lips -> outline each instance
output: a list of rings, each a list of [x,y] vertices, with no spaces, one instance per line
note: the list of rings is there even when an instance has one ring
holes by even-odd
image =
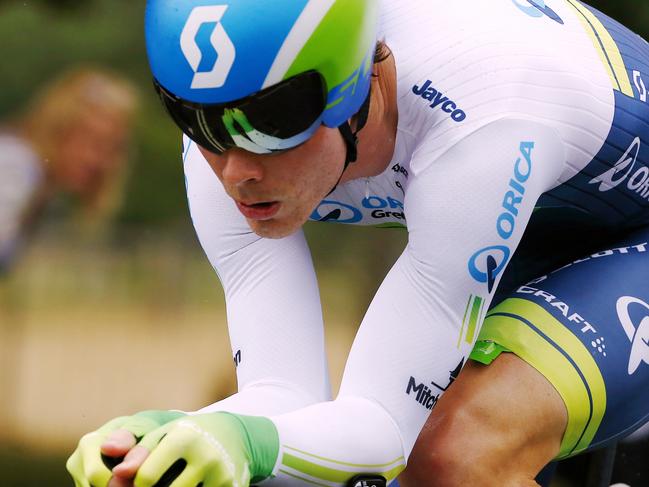
[[[262,221],[271,219],[276,215],[280,208],[280,202],[264,202],[252,204],[247,204],[237,201],[236,204],[240,212],[248,219]]]

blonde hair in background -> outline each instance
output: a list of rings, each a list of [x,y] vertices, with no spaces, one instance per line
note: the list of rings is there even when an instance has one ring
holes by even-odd
[[[130,124],[137,108],[138,95],[134,86],[123,77],[101,68],[87,67],[79,67],[66,71],[46,86],[33,97],[22,117],[18,127],[22,136],[26,138],[34,148],[42,160],[46,174],[56,171],[58,145],[63,135],[90,114],[109,115],[120,119],[126,124]],[[125,177],[125,168],[114,171],[91,201],[84,201],[84,211],[91,220],[107,218],[119,205]]]

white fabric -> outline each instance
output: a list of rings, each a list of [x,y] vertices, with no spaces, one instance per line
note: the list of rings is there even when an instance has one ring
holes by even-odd
[[[225,289],[232,354],[240,356],[237,374],[239,389],[244,391],[249,385],[280,384],[313,402],[328,400],[331,396],[325,352],[320,298],[310,255],[303,235],[299,233],[281,241],[262,239],[251,232],[245,220],[225,193],[220,183],[194,144],[189,144],[185,160],[185,169],[190,211],[202,245],[210,261],[217,272]],[[264,410],[264,403],[259,401],[260,415]],[[303,405],[305,399],[299,399],[299,405]],[[274,410],[273,404],[268,404],[269,410]]]
[[[0,134],[0,267],[8,266],[16,249],[20,236],[22,222],[26,211],[42,181],[43,176],[38,157],[26,142],[12,135]]]
[[[286,382],[265,378],[257,383],[249,383],[238,392],[225,399],[189,414],[202,414],[214,412],[229,412],[239,414],[256,416],[263,415],[278,415],[311,405],[315,402],[314,398],[301,388]]]

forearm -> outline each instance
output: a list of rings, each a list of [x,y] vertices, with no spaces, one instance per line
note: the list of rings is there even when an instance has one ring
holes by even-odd
[[[297,478],[303,479],[302,485],[313,482],[329,485],[343,485],[355,475],[368,472],[379,473],[391,480],[403,469],[417,437],[436,402],[452,380],[452,372],[462,363],[469,346],[457,348],[459,329],[455,326],[441,326],[442,317],[435,302],[422,289],[421,277],[407,251],[390,272],[374,299],[357,335],[347,364],[339,397],[333,402],[321,403],[283,415],[270,418],[277,428],[280,445],[278,463],[275,471],[279,485],[289,485]],[[461,318],[445,317],[452,323],[461,323]]]
[[[220,263],[218,269],[225,289],[228,314],[228,326],[233,354],[237,368],[239,391],[261,384],[273,384],[291,390],[298,390],[308,395],[311,401],[323,401],[331,398],[324,339],[324,329],[319,294],[309,253],[302,235],[298,234],[279,242],[262,240],[243,250],[237,261],[245,260],[247,264],[240,266],[230,263]]]
[[[208,408],[209,412],[220,409],[241,413],[269,415],[286,412],[312,403],[330,399],[330,394],[320,299],[311,257],[303,235],[299,233],[282,240],[263,239],[253,234],[205,160],[192,142],[188,148],[185,159],[187,189],[192,219],[201,243],[224,288],[228,314],[228,325],[233,356],[236,364],[239,393]]]
[[[271,418],[278,431],[279,447],[274,479],[269,480],[267,484],[285,486],[310,484],[345,485],[354,476],[365,473],[379,474],[391,481],[405,468],[406,456],[403,447],[401,433],[390,413],[374,401],[367,398],[346,396],[331,402],[321,403],[284,415]]]
[[[318,399],[297,384],[278,381],[262,381],[248,384],[238,392],[222,400],[200,409],[193,414],[201,414],[221,411],[245,415],[266,416],[280,415],[317,403]]]

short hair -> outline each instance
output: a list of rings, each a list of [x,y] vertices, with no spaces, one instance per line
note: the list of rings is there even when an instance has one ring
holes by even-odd
[[[374,58],[374,63],[376,64],[380,63],[384,61],[392,55],[391,51],[387,45],[383,40],[379,40],[376,44]]]

